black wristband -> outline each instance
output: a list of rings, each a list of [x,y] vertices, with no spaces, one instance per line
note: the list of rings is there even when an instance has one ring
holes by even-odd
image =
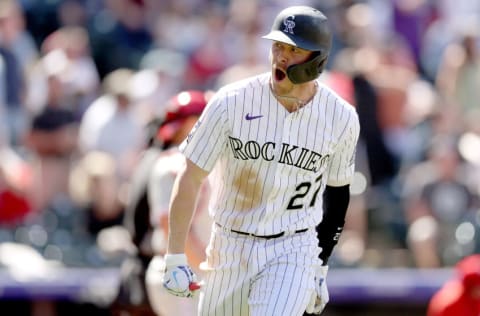
[[[349,185],[338,187],[327,186],[324,193],[324,213],[322,221],[316,228],[319,245],[322,249],[319,257],[323,261],[323,265],[327,264],[328,260],[332,253],[334,248],[338,242],[345,223],[345,218],[350,198]]]

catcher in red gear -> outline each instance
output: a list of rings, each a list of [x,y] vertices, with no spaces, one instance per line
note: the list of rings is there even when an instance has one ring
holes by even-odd
[[[434,295],[430,301],[428,308],[427,316],[476,316],[480,315],[480,254],[476,254],[467,257],[458,262],[455,268],[456,272],[456,277],[448,282]]]
[[[197,120],[207,103],[210,93],[195,90],[181,91],[169,99],[166,105],[166,111],[163,117],[155,118],[147,125],[147,146],[131,180],[129,197],[125,214],[125,226],[129,232],[137,253],[122,264],[122,280],[119,295],[114,305],[115,315],[122,315],[127,311],[129,315],[139,316],[164,315],[170,315],[172,309],[180,315],[187,308],[197,308],[186,306],[174,306],[174,301],[169,298],[173,303],[169,304],[164,301],[154,278],[145,284],[146,270],[151,260],[154,255],[163,255],[165,245],[166,233],[168,200],[164,199],[169,196],[179,164],[177,145],[181,143]],[[192,238],[190,245],[191,252],[189,254],[197,267],[204,258],[204,242],[199,245],[195,243],[196,239]]]

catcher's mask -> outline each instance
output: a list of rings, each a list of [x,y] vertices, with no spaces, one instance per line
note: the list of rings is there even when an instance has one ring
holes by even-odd
[[[290,81],[296,84],[302,83],[316,79],[324,69],[329,53],[331,46],[332,35],[328,25],[326,16],[319,10],[306,6],[292,6],[281,11],[276,17],[274,21],[270,32],[262,37],[264,38],[284,43],[313,52],[312,56],[306,62],[288,67],[287,71],[287,75]]]

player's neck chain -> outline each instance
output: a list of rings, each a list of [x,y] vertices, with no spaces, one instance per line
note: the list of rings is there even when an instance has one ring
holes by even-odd
[[[303,100],[299,98],[294,96],[284,95],[278,95],[274,90],[272,83],[270,83],[270,89],[274,96],[280,101],[280,100],[284,100],[288,103],[293,105],[291,113],[292,112],[296,112],[300,109],[302,108],[312,100],[316,94],[318,89],[318,84],[315,80],[314,83],[313,90],[312,92],[307,100]]]

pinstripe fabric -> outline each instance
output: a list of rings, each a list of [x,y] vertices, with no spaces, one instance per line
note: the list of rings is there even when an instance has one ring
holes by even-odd
[[[207,251],[206,282],[200,301],[200,315],[239,315],[265,316],[270,315],[303,315],[313,287],[314,264],[319,264],[317,241],[314,228],[322,219],[322,194],[326,185],[344,185],[349,183],[354,171],[354,154],[359,132],[358,118],[354,108],[321,83],[316,95],[306,106],[290,114],[275,98],[269,87],[270,73],[267,73],[225,86],[213,97],[180,149],[192,162],[211,173],[212,193],[209,212],[215,222],[221,225],[224,229],[214,229]],[[307,233],[293,234],[279,238],[267,240],[225,232],[230,229],[261,235],[268,235],[292,231],[311,227]]]
[[[314,289],[314,265],[318,263],[319,250],[316,246],[316,236],[314,230],[299,234],[267,240],[225,232],[215,227],[207,252],[207,267],[205,273],[205,286],[200,298],[199,315],[204,316],[232,316],[303,315],[311,294]]]
[[[308,105],[290,114],[274,98],[268,86],[270,73],[229,85],[219,91],[209,104],[186,141],[181,146],[182,152],[199,167],[212,172],[213,190],[210,206],[210,210],[215,222],[232,229],[263,235],[271,235],[287,230],[295,230],[315,226],[322,218],[321,199],[325,184],[340,186],[349,183],[354,171],[353,157],[359,130],[358,119],[354,108],[320,83],[318,93]],[[247,120],[246,115],[262,117]]]

